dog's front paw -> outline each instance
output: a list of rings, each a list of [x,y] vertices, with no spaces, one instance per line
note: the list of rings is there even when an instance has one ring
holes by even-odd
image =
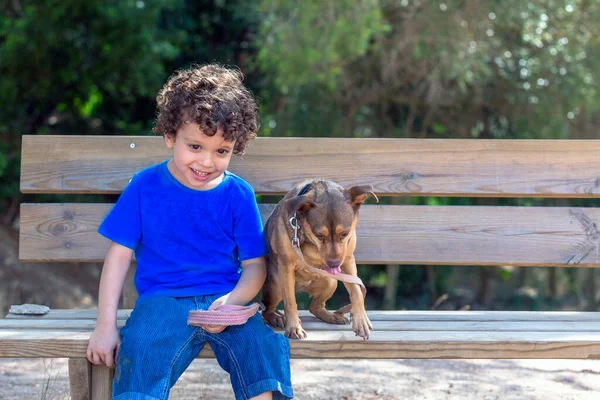
[[[366,314],[358,314],[352,316],[352,329],[355,333],[355,335],[361,337],[366,341],[369,337],[369,332],[374,330],[373,329],[372,325]]]
[[[278,311],[270,311],[266,310],[262,312],[263,320],[264,318],[267,322],[267,323],[273,327],[278,328],[284,328],[286,324],[286,320],[284,315]]]
[[[292,339],[304,339],[307,337],[307,333],[301,326],[297,326],[295,327],[288,327],[285,332],[285,336]]]

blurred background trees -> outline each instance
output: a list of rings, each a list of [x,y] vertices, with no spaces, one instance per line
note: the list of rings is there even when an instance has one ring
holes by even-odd
[[[272,110],[295,134],[319,132],[319,123],[307,125],[297,124],[298,114],[322,113],[333,107],[339,112],[335,119],[329,118],[332,131],[339,135],[360,136],[495,138],[564,138],[582,134],[578,121],[584,127],[598,107],[599,98],[596,86],[600,75],[600,59],[596,56],[600,43],[598,16],[600,5],[597,1],[567,1],[501,2],[490,0],[453,1],[416,1],[371,0],[322,2],[315,0],[300,3],[263,0],[262,5],[267,17],[261,27],[262,40],[258,59],[276,82],[283,106]],[[311,94],[319,96],[316,102]]]
[[[20,140],[22,134],[150,134],[154,113],[154,96],[169,74],[192,63],[217,62],[240,66],[261,104],[262,136],[301,136],[455,138],[550,138],[597,139],[600,125],[600,56],[600,0],[539,0],[535,2],[387,0],[254,0],[122,0],[118,2],[95,0],[7,0],[0,5],[0,210],[3,224],[10,225],[18,218],[18,204],[23,200],[18,191]],[[593,270],[542,268],[498,268],[383,266],[362,268],[361,275],[370,284],[372,307],[429,308],[433,306],[541,309],[567,307],[596,309]],[[446,204],[595,205],[593,201],[571,200],[427,198],[387,198],[399,204]]]

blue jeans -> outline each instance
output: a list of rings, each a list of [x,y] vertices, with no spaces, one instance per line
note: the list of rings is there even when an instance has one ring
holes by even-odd
[[[222,294],[175,298],[169,297],[151,297],[143,300],[137,304],[126,324],[121,330],[121,342],[113,384],[113,400],[147,400],[168,399],[170,389],[208,341],[220,366],[229,373],[236,399],[247,399],[272,390],[274,399],[285,399],[293,397],[290,368],[288,339],[266,326],[257,312],[245,325],[227,327],[223,332],[216,334],[209,333],[200,328],[186,325],[189,310],[206,309]]]

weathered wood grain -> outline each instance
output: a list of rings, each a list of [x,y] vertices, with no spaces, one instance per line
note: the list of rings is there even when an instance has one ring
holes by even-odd
[[[93,400],[107,400],[111,399],[112,395],[112,383],[114,375],[114,369],[110,368],[100,365],[92,365],[91,398]]]
[[[259,138],[251,144],[243,158],[233,157],[230,167],[231,171],[245,178],[259,194],[279,194],[287,192],[293,185],[310,177],[321,177],[334,180],[346,187],[357,184],[372,184],[377,194],[404,195],[523,197],[598,197],[600,193],[600,165],[597,161],[600,153],[600,140],[492,140],[414,139]],[[23,193],[119,193],[136,171],[171,157],[160,137],[140,136],[87,136],[25,135],[22,140],[21,189]]]
[[[70,398],[72,400],[92,400],[91,394],[92,382],[92,365],[86,358],[73,358],[68,360],[68,372],[69,376]]]
[[[600,322],[600,312],[562,311],[543,312],[535,311],[444,311],[422,310],[406,310],[386,311],[373,310],[367,311],[370,321],[461,321],[484,322],[502,321],[513,322],[517,321],[528,322],[545,321],[565,323],[576,322]],[[97,309],[51,309],[48,314],[37,316],[26,316],[19,314],[7,314],[5,319],[23,319],[35,321],[48,320],[79,320],[90,319],[95,320],[97,316]],[[119,309],[117,313],[117,320],[129,319],[132,309]],[[299,310],[299,316],[305,320],[313,317],[309,310]]]
[[[134,279],[135,273],[137,267],[136,262],[132,262],[128,270],[126,278],[124,283],[121,300],[121,307],[127,309],[133,308],[138,297],[138,293],[135,287]]]
[[[600,336],[600,322],[581,321],[566,323],[562,321],[430,321],[372,320],[374,331],[395,331],[399,332],[410,331],[487,331],[491,332],[500,331],[523,332],[597,332]],[[91,331],[95,328],[96,322],[90,319],[73,320],[27,319],[5,319],[0,321],[0,329],[50,330],[54,331],[58,330],[79,331]],[[301,317],[302,325],[308,332],[319,331],[351,331],[351,325],[337,325],[327,324],[314,317]],[[120,328],[125,325],[126,319],[119,319],[116,325]],[[276,329],[280,334],[282,330]]]
[[[489,265],[537,266],[600,266],[600,233],[597,228],[600,217],[600,208],[523,207],[447,206],[392,206],[366,205],[361,208],[357,230],[358,244],[355,254],[358,263],[377,264]],[[110,204],[74,204],[25,204],[21,205],[20,259],[30,261],[103,261],[109,242],[96,232],[98,225],[111,208]],[[261,205],[262,216],[265,220],[274,205]]]
[[[355,337],[349,326],[335,326],[318,322],[304,310],[299,313],[309,334],[307,340],[290,340],[292,358],[372,358],[376,359],[415,358],[549,358],[600,359],[600,312],[523,312],[501,311],[370,311],[368,315],[376,328],[367,342]],[[46,357],[85,357],[87,343],[95,322],[96,310],[52,310],[42,317],[27,317],[15,315],[0,321],[0,357],[23,357],[27,358]],[[119,310],[119,325],[123,324],[131,310]],[[198,357],[204,358],[215,357],[208,346]]]
[[[356,337],[353,332],[335,331],[311,332],[306,340],[290,340],[292,358],[343,358],[388,359],[445,358],[468,359],[473,358],[496,359],[528,358],[535,359],[557,358],[562,359],[600,359],[600,334],[581,332],[473,332],[416,331],[396,332],[387,331],[373,332],[368,342]],[[84,357],[90,332],[5,330],[0,331],[0,357],[33,358],[45,357],[62,358]],[[206,346],[198,356],[202,358],[214,358],[212,351]]]

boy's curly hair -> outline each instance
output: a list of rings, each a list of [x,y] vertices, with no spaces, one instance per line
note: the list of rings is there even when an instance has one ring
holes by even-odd
[[[222,129],[225,140],[236,141],[232,153],[243,156],[247,143],[255,137],[259,127],[257,117],[257,105],[252,95],[242,83],[243,77],[242,73],[238,70],[229,69],[215,64],[201,66],[193,65],[191,69],[181,70],[172,75],[165,85],[159,92],[157,96],[157,115],[153,132],[167,136],[175,137],[182,124],[186,122],[194,122],[198,124],[203,133],[209,136],[216,134],[218,129]]]

